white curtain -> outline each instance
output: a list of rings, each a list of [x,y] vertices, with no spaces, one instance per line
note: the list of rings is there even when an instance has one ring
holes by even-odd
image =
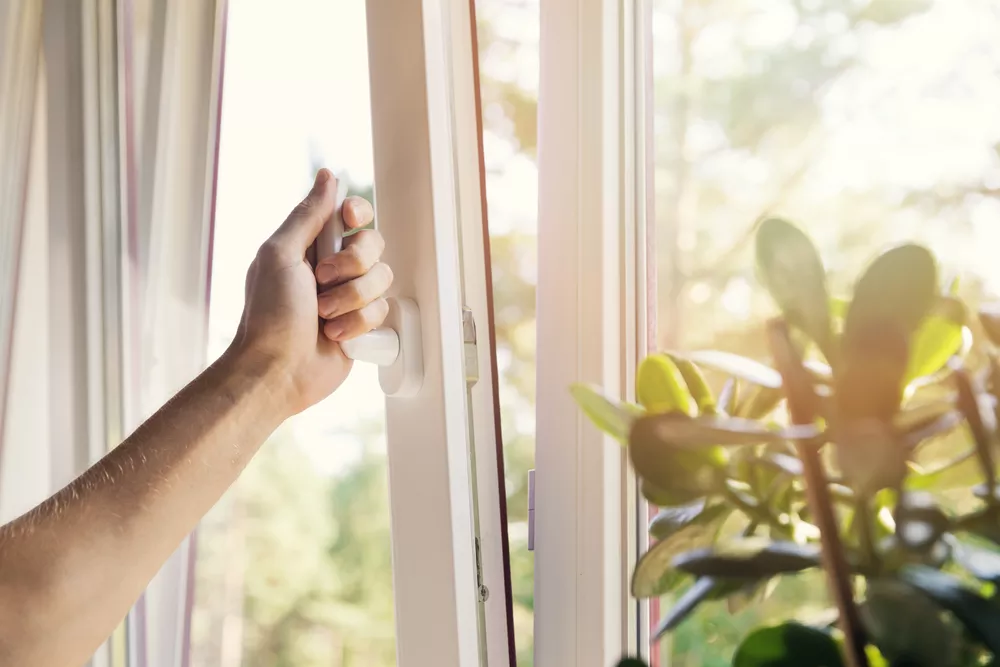
[[[205,363],[212,231],[226,1],[175,2],[160,0],[5,0],[0,8],[0,316],[0,520],[11,519],[57,490],[108,451],[201,370]],[[171,557],[124,624],[92,663],[100,667],[180,667],[186,664],[192,549],[190,539]]]
[[[32,151],[32,131],[36,115],[35,104],[39,89],[39,58],[41,47],[41,4],[30,0],[7,0],[0,4],[0,465],[7,459],[17,460],[22,452],[3,451],[4,432],[22,430],[24,421],[16,418],[14,426],[10,424],[12,413],[22,408],[22,404],[8,405],[7,396],[12,385],[11,376],[15,368],[20,376],[31,372],[23,363],[11,364],[13,358],[15,309],[20,290],[21,302],[26,301],[36,286],[20,279],[19,270],[29,198],[28,185],[29,156]],[[0,476],[0,517],[5,512],[5,505],[16,504],[22,490],[13,486],[11,475]],[[27,394],[39,391],[35,384],[21,388]],[[38,244],[34,234],[31,239],[31,251]],[[31,477],[30,471],[25,471],[25,477]],[[24,339],[24,332],[17,339]]]

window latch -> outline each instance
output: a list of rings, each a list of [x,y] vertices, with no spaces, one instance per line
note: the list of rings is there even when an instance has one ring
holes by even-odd
[[[464,362],[467,385],[470,388],[476,385],[480,379],[479,370],[477,335],[477,330],[472,310],[467,306],[463,306],[462,318],[464,353]]]
[[[528,487],[527,491],[528,495],[527,509],[528,525],[528,551],[534,551],[535,543],[535,469],[528,470]]]
[[[423,378],[422,345],[419,308],[413,300],[400,297],[387,297],[389,311],[383,326],[349,341],[341,342],[341,348],[347,357],[353,360],[376,364],[379,368],[379,383],[386,396],[409,397],[415,395],[421,387]],[[334,214],[321,231],[314,244],[317,263],[342,250],[344,231],[342,208],[347,192],[347,178],[339,177]]]

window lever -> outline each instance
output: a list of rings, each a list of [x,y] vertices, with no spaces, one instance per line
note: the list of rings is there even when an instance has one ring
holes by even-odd
[[[371,363],[379,366],[379,383],[386,395],[404,397],[415,395],[421,387],[423,378],[421,325],[419,309],[413,300],[400,297],[387,297],[389,312],[383,326],[351,340],[342,342],[341,348],[347,357],[355,361]],[[338,178],[338,187],[334,213],[324,226],[315,242],[316,258],[317,263],[342,250],[345,225],[343,220],[342,209],[347,193],[347,178]]]

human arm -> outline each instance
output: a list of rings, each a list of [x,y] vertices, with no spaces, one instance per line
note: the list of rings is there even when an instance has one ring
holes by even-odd
[[[83,664],[120,620],[168,556],[236,478],[269,435],[283,420],[322,399],[343,382],[352,365],[336,344],[379,325],[388,309],[382,296],[392,280],[391,270],[378,262],[383,240],[370,229],[353,236],[344,251],[314,270],[305,258],[308,247],[334,211],[336,186],[328,171],[322,170],[311,193],[261,249],[248,272],[245,309],[238,333],[230,349],[121,444],[75,481],[31,512],[0,528],[0,664],[54,666]],[[356,199],[345,205],[344,221],[353,228],[371,221],[371,205]],[[318,298],[316,276],[325,283]]]

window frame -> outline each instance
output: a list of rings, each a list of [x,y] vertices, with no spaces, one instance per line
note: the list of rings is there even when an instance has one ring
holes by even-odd
[[[609,395],[633,399],[635,367],[647,348],[646,178],[645,105],[640,103],[645,66],[638,34],[644,12],[626,0],[555,0],[541,4],[541,77],[539,103],[539,233],[537,426],[535,508],[535,663],[604,667],[627,653],[646,655],[647,606],[630,601],[629,580],[645,528],[645,515],[623,448],[589,424],[570,398],[568,388],[575,383],[593,384]]]
[[[420,307],[424,369],[423,385],[414,398],[386,398],[387,445],[397,654],[399,667],[434,665],[465,667],[513,664],[509,571],[506,566],[503,477],[498,467],[497,424],[491,302],[484,217],[473,11],[469,0],[422,0],[400,4],[368,1],[367,8],[377,223],[387,241],[384,258],[394,269],[393,296],[413,298]],[[476,349],[481,379],[469,389],[463,333],[463,306],[470,308],[477,324]],[[475,542],[478,534],[483,580],[490,592],[485,601],[479,598]]]

